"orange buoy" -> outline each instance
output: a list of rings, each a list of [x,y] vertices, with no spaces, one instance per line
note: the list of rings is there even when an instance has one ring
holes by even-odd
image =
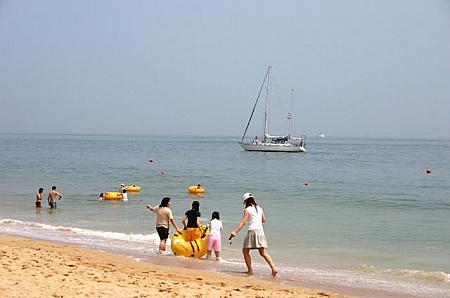
[[[426,171],[427,174],[431,174],[432,173],[432,169],[431,168],[427,168]]]

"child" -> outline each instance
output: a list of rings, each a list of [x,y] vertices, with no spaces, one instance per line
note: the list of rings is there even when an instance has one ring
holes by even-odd
[[[207,241],[207,259],[210,259],[212,250],[214,250],[215,251],[216,261],[220,261],[222,260],[220,256],[221,246],[221,231],[223,230],[223,226],[221,221],[220,220],[219,212],[215,210],[212,214],[212,218],[208,225],[210,229],[210,232]]]
[[[128,201],[127,190],[128,189],[124,188],[122,190],[122,200],[124,201]]]
[[[44,189],[43,188],[39,188],[38,192],[36,196],[36,200],[35,204],[36,208],[42,208],[42,203],[43,193]]]

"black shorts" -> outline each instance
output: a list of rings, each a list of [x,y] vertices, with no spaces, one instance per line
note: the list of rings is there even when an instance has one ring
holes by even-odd
[[[156,227],[157,232],[160,238],[160,240],[164,240],[168,239],[169,233],[169,229],[161,226],[160,227]]]

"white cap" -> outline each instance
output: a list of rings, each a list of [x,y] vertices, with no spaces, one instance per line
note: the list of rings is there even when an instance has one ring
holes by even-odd
[[[243,197],[244,202],[249,198],[253,198],[253,194],[249,192],[248,192],[244,194]]]

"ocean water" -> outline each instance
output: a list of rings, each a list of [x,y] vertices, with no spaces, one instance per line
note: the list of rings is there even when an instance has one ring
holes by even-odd
[[[154,227],[155,217],[144,208],[147,203],[157,205],[163,196],[171,196],[174,215],[179,221],[194,199],[200,201],[203,222],[209,220],[212,212],[218,210],[224,223],[223,244],[224,263],[219,264],[167,256],[189,267],[198,263],[206,269],[231,273],[246,270],[240,251],[245,230],[230,246],[225,238],[238,223],[243,213],[242,194],[250,190],[267,214],[266,235],[269,241],[269,251],[280,271],[280,282],[299,284],[309,281],[322,284],[337,284],[360,289],[386,290],[393,293],[422,297],[450,297],[450,141],[373,139],[309,139],[307,153],[279,153],[245,152],[237,144],[238,137],[109,136],[89,135],[18,135],[2,134],[0,138],[0,233],[58,241],[120,252],[133,257],[150,261],[165,262],[156,253],[159,240]],[[35,195],[39,187],[45,188],[44,199],[53,184],[65,195],[56,211],[34,209]],[[141,185],[142,191],[137,194],[129,194],[129,202],[107,202],[97,200],[99,192],[116,191],[120,183]],[[254,257],[256,275],[263,277],[269,274],[269,269],[255,252]],[[208,192],[200,197],[187,194],[187,187],[199,183],[205,185]],[[425,173],[427,168],[433,169],[431,174]]]

